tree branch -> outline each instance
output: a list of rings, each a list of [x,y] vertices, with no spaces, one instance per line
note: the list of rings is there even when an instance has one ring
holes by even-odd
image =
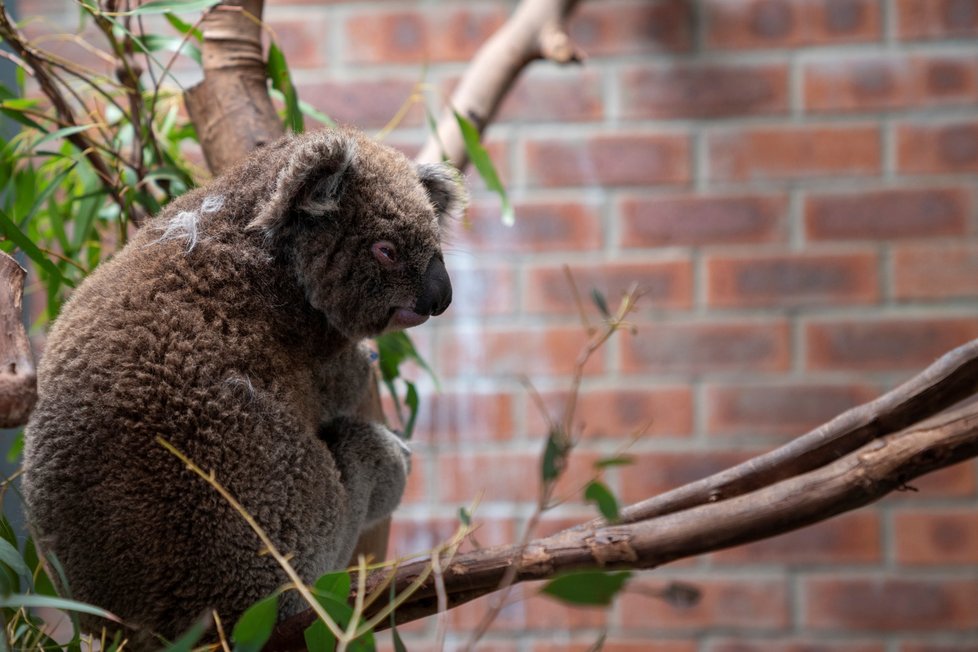
[[[36,401],[36,375],[29,341],[22,319],[22,300],[23,284],[26,272],[13,258],[4,252],[0,252],[0,428],[10,428],[24,425]]]
[[[437,125],[437,134],[431,134],[417,158],[419,162],[436,162],[445,159],[461,170],[467,165],[468,158],[462,137],[453,110],[464,116],[482,133],[492,120],[501,102],[523,69],[531,62],[538,59],[549,59],[558,63],[582,62],[584,55],[573,43],[564,28],[564,23],[580,0],[523,0],[509,19],[479,50],[467,68],[450,100],[449,106],[442,112]]]

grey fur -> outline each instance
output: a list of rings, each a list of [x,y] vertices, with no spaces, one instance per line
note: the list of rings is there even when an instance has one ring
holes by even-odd
[[[63,565],[73,598],[103,606],[127,620],[137,649],[153,646],[150,631],[173,639],[212,607],[230,625],[248,605],[279,587],[287,580],[272,558],[259,554],[259,539],[214,490],[154,442],[163,436],[225,485],[266,530],[307,582],[346,564],[362,527],[391,513],[403,491],[409,461],[403,445],[390,430],[355,417],[371,378],[369,360],[359,341],[387,329],[396,308],[412,307],[424,286],[424,269],[440,254],[439,217],[463,200],[459,185],[432,193],[408,159],[352,130],[341,130],[284,138],[211,183],[176,200],[116,256],[93,273],[75,292],[51,331],[39,371],[39,400],[27,430],[24,489],[37,542]],[[371,244],[381,240],[395,244],[401,261],[386,268],[371,256]],[[294,591],[283,596],[283,617],[303,607]]]

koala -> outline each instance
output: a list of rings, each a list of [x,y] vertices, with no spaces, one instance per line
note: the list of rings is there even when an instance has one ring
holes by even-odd
[[[73,598],[103,607],[123,618],[138,650],[176,637],[212,608],[232,624],[244,609],[288,580],[239,514],[211,487],[156,442],[163,437],[223,484],[260,524],[306,582],[347,564],[362,528],[390,514],[401,498],[408,468],[407,447],[386,427],[356,417],[373,376],[362,339],[420,324],[449,307],[452,291],[439,243],[443,222],[465,202],[458,174],[443,165],[414,165],[399,153],[347,128],[288,137],[264,148],[210,184],[178,198],[75,290],[50,332],[38,375],[39,400],[26,431],[24,492],[37,544],[63,567],[66,589]],[[295,590],[280,596],[280,618],[305,608]],[[89,620],[82,624],[99,630],[104,623]]]

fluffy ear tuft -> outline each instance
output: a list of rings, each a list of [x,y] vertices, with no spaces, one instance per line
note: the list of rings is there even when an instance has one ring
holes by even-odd
[[[356,148],[353,139],[338,131],[321,131],[309,136],[301,137],[303,141],[289,157],[284,167],[278,172],[274,192],[260,207],[255,217],[248,225],[248,229],[261,229],[271,232],[281,227],[290,216],[297,211],[313,215],[322,215],[336,209],[343,190],[343,183],[352,163]]]
[[[450,166],[443,164],[422,164],[417,166],[418,177],[426,191],[438,218],[439,223],[443,224],[448,218],[457,216],[466,206],[468,198],[459,172]]]

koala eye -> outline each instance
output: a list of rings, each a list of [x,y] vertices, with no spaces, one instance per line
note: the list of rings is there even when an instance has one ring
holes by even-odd
[[[371,248],[371,251],[374,257],[383,265],[392,265],[397,263],[397,254],[396,249],[393,244],[387,241],[380,241],[373,244]]]

